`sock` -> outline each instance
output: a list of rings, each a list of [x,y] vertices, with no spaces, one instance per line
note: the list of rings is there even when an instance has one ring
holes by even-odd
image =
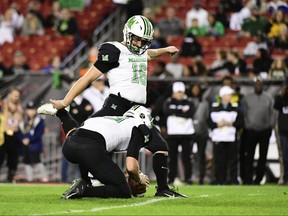
[[[168,176],[168,156],[167,154],[159,153],[155,153],[153,157],[153,169],[156,176],[158,188],[157,190],[160,191],[170,188],[168,186],[167,180]]]
[[[28,182],[32,182],[33,180],[33,169],[31,165],[25,165],[26,178]]]
[[[59,109],[56,114],[56,115],[60,120],[62,124],[62,128],[63,128],[65,134],[66,134],[71,130],[78,127],[78,123],[76,121],[70,114],[67,110],[63,109]]]
[[[36,170],[37,168],[39,175],[40,173],[40,179],[41,181],[46,182],[48,181],[48,175],[45,167],[43,163],[37,163],[36,166]]]

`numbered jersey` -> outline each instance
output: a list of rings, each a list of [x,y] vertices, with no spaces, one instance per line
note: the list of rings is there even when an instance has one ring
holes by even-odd
[[[130,52],[125,45],[118,42],[109,42],[101,45],[99,49],[98,59],[95,65],[102,73],[106,73],[108,80],[110,88],[110,93],[116,95],[120,94],[124,98],[130,101],[145,104],[146,102],[147,70],[147,52],[141,55],[135,55]]]
[[[137,122],[135,122],[134,118],[130,118],[119,116],[106,116],[104,117],[94,117],[88,118],[80,128],[96,132],[102,134],[106,142],[106,152],[110,152],[114,150],[121,151],[127,150],[132,134],[132,127],[137,126]]]

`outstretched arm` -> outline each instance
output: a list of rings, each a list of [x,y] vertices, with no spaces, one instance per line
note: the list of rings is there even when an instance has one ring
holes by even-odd
[[[148,52],[148,60],[151,60],[158,57],[162,55],[168,54],[172,55],[178,52],[179,52],[178,48],[177,48],[174,46],[168,46],[168,47],[156,49],[148,49],[147,54]]]
[[[59,109],[63,108],[67,106],[72,102],[74,98],[86,89],[88,85],[102,75],[101,71],[97,69],[94,65],[92,65],[89,70],[85,73],[85,75],[80,78],[71,88],[63,100],[58,100],[50,99],[50,102],[53,104],[54,108]]]

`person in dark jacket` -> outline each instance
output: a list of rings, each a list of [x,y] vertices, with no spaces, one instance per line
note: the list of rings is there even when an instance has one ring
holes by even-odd
[[[211,139],[213,143],[213,157],[214,179],[211,184],[221,185],[226,184],[239,184],[238,179],[238,144],[237,135],[238,131],[242,128],[243,124],[243,116],[238,107],[238,103],[231,103],[232,95],[234,91],[231,87],[227,86],[223,86],[220,90],[219,95],[222,101],[213,103],[211,106],[209,114],[208,124],[211,130]]]
[[[41,155],[43,150],[42,136],[43,137],[45,130],[45,123],[43,118],[39,115],[37,115],[37,108],[34,102],[30,101],[26,106],[25,110],[24,121],[20,125],[19,137],[22,142],[23,146],[23,155],[24,153],[23,161],[25,165],[26,178],[28,182],[38,181],[47,182],[48,180],[46,169],[41,159]],[[36,175],[37,169],[40,174],[39,180]]]
[[[278,131],[280,139],[281,148],[282,152],[283,168],[283,178],[282,182],[279,183],[284,184],[288,184],[288,85],[286,84],[282,89],[281,94],[280,94],[275,97],[274,108],[274,109],[278,111]]]
[[[173,91],[172,96],[168,98],[165,102],[163,106],[163,111],[166,119],[166,123],[168,139],[167,140],[169,148],[169,171],[168,175],[169,183],[173,183],[177,175],[178,155],[178,147],[180,143],[182,147],[182,160],[184,167],[185,183],[192,184],[192,164],[191,160],[192,148],[192,137],[195,131],[194,128],[192,116],[194,115],[195,109],[194,103],[189,99],[185,93],[185,84],[182,82],[174,82],[173,85]]]

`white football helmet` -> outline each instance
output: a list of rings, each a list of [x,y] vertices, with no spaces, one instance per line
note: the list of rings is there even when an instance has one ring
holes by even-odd
[[[137,121],[138,125],[143,124],[144,124],[150,129],[152,128],[153,124],[153,119],[149,111],[144,107],[139,105],[135,105],[132,107],[127,111],[123,114],[123,116],[128,117],[132,117]]]
[[[140,15],[136,15],[129,18],[124,27],[123,32],[124,40],[126,43],[129,50],[134,54],[140,55],[144,53],[150,46],[152,42],[153,38],[154,29],[151,23],[146,17]],[[140,48],[133,45],[132,42],[132,36],[136,36],[140,38],[142,42],[142,44]]]

